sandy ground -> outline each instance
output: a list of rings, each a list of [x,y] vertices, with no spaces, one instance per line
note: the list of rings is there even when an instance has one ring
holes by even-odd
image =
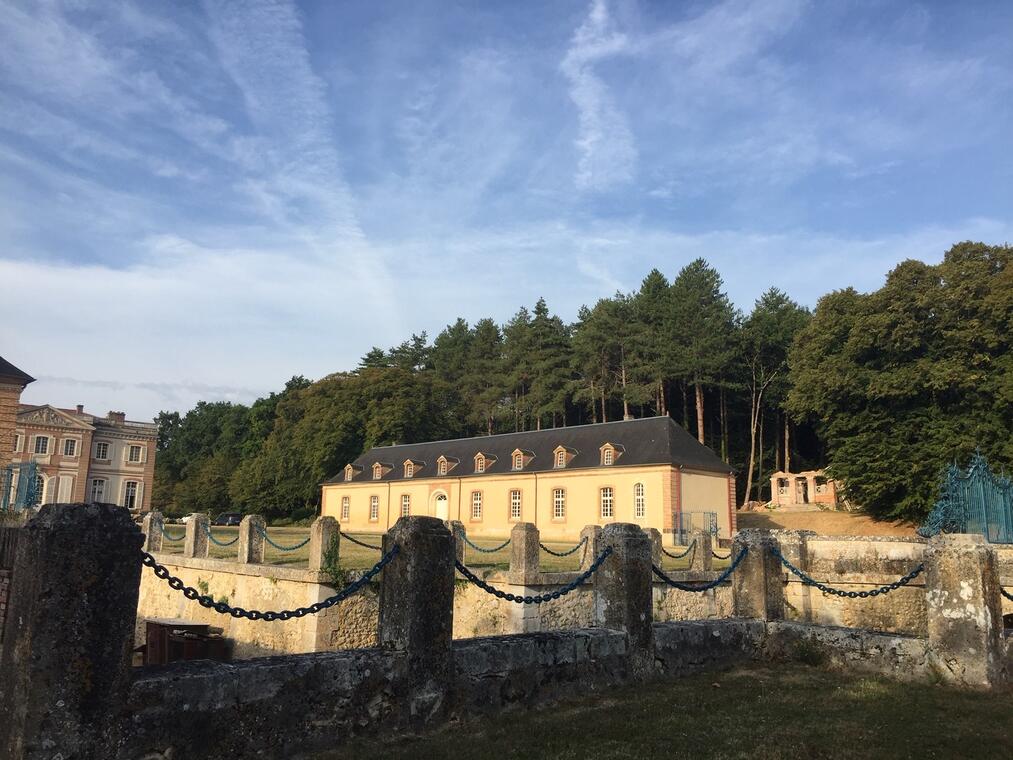
[[[738,528],[745,528],[812,530],[822,535],[914,535],[917,526],[909,523],[900,522],[878,521],[864,515],[844,512],[783,512],[762,510],[757,512],[739,511],[738,516]]]

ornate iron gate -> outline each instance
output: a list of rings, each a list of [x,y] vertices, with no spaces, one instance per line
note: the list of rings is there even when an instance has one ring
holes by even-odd
[[[13,464],[0,468],[0,511],[16,511],[35,506],[39,503],[41,496],[38,487],[38,473],[36,461]]]
[[[1013,544],[1013,482],[1007,477],[993,473],[984,457],[979,453],[973,456],[965,473],[955,465],[950,466],[946,473],[940,498],[919,532],[923,536],[927,537],[941,532],[980,533],[991,543]]]

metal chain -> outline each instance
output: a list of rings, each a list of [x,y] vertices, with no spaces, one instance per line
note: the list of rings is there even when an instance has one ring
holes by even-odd
[[[1003,597],[1012,602],[1013,602],[1013,594],[1007,592],[1004,588],[1000,586],[1000,591]]]
[[[232,617],[271,622],[277,620],[287,620],[317,613],[329,608],[360,590],[372,580],[399,552],[399,545],[394,545],[391,550],[360,578],[347,586],[335,595],[306,607],[301,607],[294,610],[270,611],[247,610],[237,606],[231,606],[224,602],[217,602],[209,595],[203,595],[196,589],[185,585],[181,579],[172,575],[168,569],[157,562],[153,556],[145,551],[141,553],[143,566],[151,567],[156,577],[166,581],[172,590],[181,591],[187,599],[198,602],[201,606]]]
[[[175,542],[183,540],[185,537],[185,529],[183,534],[179,536],[175,536],[167,531],[166,531],[163,523],[159,523],[159,527],[163,536],[170,542]]]
[[[293,546],[282,546],[272,540],[265,529],[256,524],[256,526],[258,531],[268,544],[281,551],[294,551],[299,549],[306,545],[311,540],[311,536],[309,536],[304,540]]]
[[[727,560],[732,556],[730,551],[728,555],[722,556],[719,555],[711,549],[712,558],[720,560]]]
[[[849,599],[875,597],[881,594],[885,594],[902,587],[908,584],[922,572],[925,564],[921,563],[910,572],[897,581],[887,584],[876,589],[859,591],[846,591],[830,587],[816,580],[795,566],[785,558],[777,547],[771,547],[770,551],[787,569],[800,578],[805,585],[814,587],[822,592]]]
[[[238,535],[230,541],[224,542],[215,537],[212,532],[209,525],[205,524],[204,526],[206,534],[211,541],[217,545],[223,547],[227,547],[236,543],[239,539]]]
[[[695,550],[696,544],[696,540],[695,538],[683,553],[675,554],[668,552],[662,545],[661,550],[664,555],[674,559],[681,559],[685,557]]]
[[[606,547],[587,570],[570,583],[548,594],[532,596],[521,596],[499,590],[479,578],[460,561],[455,560],[455,567],[468,580],[486,592],[506,601],[523,604],[540,604],[557,599],[569,593],[578,587],[594,574],[607,557],[612,554],[612,547]]]
[[[353,543],[362,547],[379,551],[383,551],[381,546],[372,545],[358,540],[342,531],[338,530],[340,535]]]
[[[746,555],[749,549],[745,545],[740,553],[726,570],[713,581],[696,585],[676,581],[670,578],[657,566],[652,564],[652,569],[653,573],[670,586],[683,591],[694,592],[702,592],[716,587],[720,585],[729,578]]]
[[[587,543],[587,535],[581,539],[579,543],[570,549],[562,552],[557,552],[547,547],[542,543],[538,543],[540,548],[551,555],[558,557],[564,557],[574,553],[584,545]]]
[[[501,550],[510,544],[512,539],[508,538],[504,543],[492,548],[484,548],[477,545],[467,538],[467,535],[463,532],[459,531],[458,534],[468,546],[477,551],[484,553],[494,553]]]

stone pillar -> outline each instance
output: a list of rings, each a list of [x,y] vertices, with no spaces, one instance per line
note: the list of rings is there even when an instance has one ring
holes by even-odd
[[[205,558],[208,556],[208,542],[209,519],[207,515],[202,513],[193,513],[185,526],[185,533],[183,557]]]
[[[237,544],[237,562],[245,564],[263,564],[265,555],[265,544],[264,531],[266,531],[266,524],[263,516],[258,514],[249,514],[242,518],[239,528],[239,536]]]
[[[660,531],[654,528],[645,529],[651,543],[651,556],[652,562],[660,567],[662,562],[662,555],[661,551],[662,545],[662,537]]]
[[[1003,625],[997,565],[994,551],[980,535],[942,534],[931,538],[924,554],[929,655],[937,670],[945,680],[972,687],[989,687],[998,685],[1003,680]]]
[[[320,571],[327,565],[328,553],[332,553],[331,559],[336,566],[338,562],[340,535],[338,522],[332,517],[328,516],[321,516],[316,519],[311,526],[309,549],[308,569],[312,571]]]
[[[145,538],[143,549],[149,553],[160,552],[162,547],[163,535],[162,530],[164,522],[162,514],[158,511],[150,511],[143,517],[142,528]]]
[[[133,636],[141,569],[140,553],[144,538],[126,509],[109,505],[65,504],[47,505],[23,530],[16,559],[6,639],[0,659],[0,757],[28,760],[115,757],[118,726],[125,708],[130,683]]]
[[[629,523],[612,523],[603,528],[600,538],[601,550],[611,546],[612,553],[599,568],[594,577],[594,622],[596,626],[625,631],[628,636],[630,672],[636,678],[648,678],[653,671],[654,655],[652,596],[651,541],[637,525]]]
[[[804,571],[809,573],[808,541],[809,537],[816,535],[815,531],[805,530],[774,530],[771,534],[777,542],[783,555],[794,565]],[[808,622],[812,622],[812,599],[814,591],[810,586],[799,583],[794,583],[784,586],[788,607],[799,609],[802,615],[802,619]],[[796,580],[793,575],[786,573],[781,569],[782,574],[790,580]],[[786,595],[790,588],[792,593],[790,598]]]
[[[733,598],[733,613],[735,617],[752,618],[762,620],[780,620],[784,618],[784,576],[781,562],[769,551],[778,544],[768,530],[740,530],[731,548],[733,560],[744,549],[749,550],[732,576]]]
[[[584,573],[590,568],[600,551],[600,537],[602,529],[600,525],[587,525],[582,530],[580,536],[581,540],[587,539],[583,552],[579,570]]]
[[[530,585],[538,583],[540,569],[540,550],[539,546],[540,536],[539,531],[533,523],[522,522],[515,525],[511,532],[511,553],[509,575],[510,583],[520,585]]]
[[[406,721],[415,727],[443,716],[447,706],[448,694],[454,678],[452,652],[453,610],[455,584],[454,539],[440,519],[422,516],[401,517],[383,537],[383,549],[385,553],[397,546],[399,551],[383,571],[379,601],[378,638],[381,647],[407,653],[406,682],[397,689],[405,695]]]
[[[690,544],[694,546],[694,550],[691,554],[690,570],[699,572],[712,570],[713,564],[713,549],[714,545],[713,536],[709,531],[698,530],[690,533]]]
[[[455,557],[457,561],[464,564],[465,560],[465,550],[466,546],[463,539],[466,534],[464,524],[459,521],[446,521],[446,526],[451,533],[455,544]]]

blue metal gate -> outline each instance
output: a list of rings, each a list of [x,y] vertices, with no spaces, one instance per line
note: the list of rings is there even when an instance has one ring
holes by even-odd
[[[31,461],[24,463],[12,464],[0,469],[0,511],[17,511],[37,505],[41,498],[41,494],[38,488],[38,474],[36,462]]]
[[[991,543],[1013,544],[1013,483],[1009,477],[994,475],[982,454],[974,454],[965,473],[955,465],[951,465],[946,472],[940,498],[922,527],[918,532],[926,537],[942,532],[967,533],[980,533]]]

